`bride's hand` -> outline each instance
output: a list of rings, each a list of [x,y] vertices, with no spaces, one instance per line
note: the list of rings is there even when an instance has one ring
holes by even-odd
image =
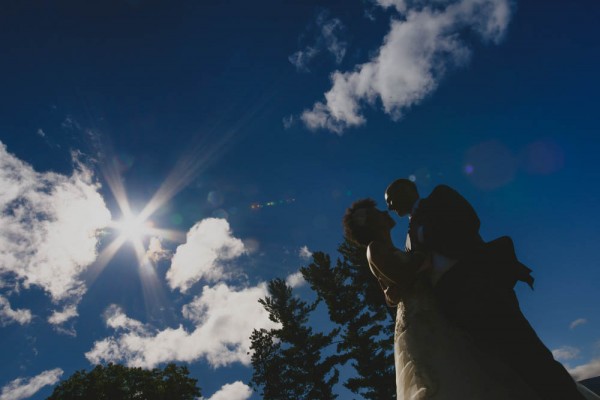
[[[395,285],[386,285],[380,278],[379,280],[380,285],[382,288],[385,296],[386,302],[388,306],[393,307],[397,306],[401,299],[400,294],[399,288]]]

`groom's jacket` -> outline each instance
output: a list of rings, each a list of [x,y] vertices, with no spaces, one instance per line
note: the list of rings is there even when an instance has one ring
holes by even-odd
[[[438,253],[446,257],[454,259],[461,259],[483,243],[479,234],[480,222],[478,217],[472,206],[455,190],[445,185],[438,185],[428,197],[420,199],[416,208],[412,213],[409,225],[409,236],[413,251],[418,249]]]
[[[543,399],[559,400],[584,399],[577,390],[574,382],[562,365],[555,361],[551,353],[541,341],[522,313],[513,287],[519,280],[528,283],[532,288],[533,280],[530,274],[531,270],[518,261],[511,238],[503,237],[485,244],[479,233],[480,221],[472,206],[458,192],[447,186],[441,185],[436,187],[428,197],[421,199],[413,212],[409,226],[409,237],[413,250],[422,250],[440,254],[458,261],[444,273],[434,287],[434,294],[441,311],[452,322],[466,331],[480,347],[484,351],[512,368]]]

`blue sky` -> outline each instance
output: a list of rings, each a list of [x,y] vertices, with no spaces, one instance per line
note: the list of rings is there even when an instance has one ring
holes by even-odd
[[[373,197],[382,205],[385,186],[398,177],[413,177],[424,196],[438,183],[450,184],[471,201],[480,216],[484,239],[512,235],[520,259],[534,270],[537,289],[517,288],[523,311],[548,347],[579,378],[600,375],[599,269],[597,248],[600,195],[597,156],[600,148],[597,94],[600,90],[599,5],[593,0],[579,2],[483,0],[427,1],[378,0],[315,2],[217,2],[107,1],[4,5],[0,18],[0,185],[0,349],[4,361],[0,369],[1,399],[46,398],[59,378],[98,362],[114,361],[151,367],[171,361],[187,362],[207,399],[257,399],[246,386],[251,375],[246,354],[250,330],[270,324],[255,301],[265,293],[264,283],[274,277],[289,277],[300,295],[310,297],[310,291],[294,278],[311,250],[334,253],[342,239],[341,220],[345,207],[358,198]],[[125,241],[122,228],[124,198],[134,216],[151,204],[143,239]],[[406,222],[398,220],[395,243],[403,244]]]

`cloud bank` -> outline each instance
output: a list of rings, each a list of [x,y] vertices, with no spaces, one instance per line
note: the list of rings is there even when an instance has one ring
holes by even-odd
[[[182,326],[160,330],[152,328],[126,316],[122,309],[114,304],[105,311],[106,326],[118,330],[114,336],[95,342],[93,348],[84,355],[91,363],[110,362],[122,362],[130,366],[152,368],[161,363],[173,361],[190,362],[205,358],[212,367],[219,367],[239,362],[247,366],[250,362],[250,335],[253,329],[276,327],[275,323],[269,320],[267,313],[257,300],[267,295],[266,284],[239,289],[232,288],[222,283],[213,287],[205,286],[201,295],[196,297],[182,308],[183,317],[194,324],[194,329],[188,330]]]
[[[411,107],[419,103],[436,88],[448,69],[465,64],[470,55],[470,50],[462,36],[467,29],[483,41],[498,43],[505,33],[511,14],[509,0],[412,1],[392,0],[377,0],[378,4],[385,8],[393,7],[401,14],[401,18],[392,18],[390,29],[376,55],[368,62],[356,66],[354,70],[349,72],[336,71],[331,75],[332,87],[325,95],[325,100],[316,102],[312,108],[302,113],[301,119],[310,130],[325,129],[341,134],[345,129],[362,125],[367,122],[361,111],[365,104],[372,106],[381,101],[384,112],[396,121]]]
[[[108,225],[111,215],[98,191],[100,187],[94,180],[91,172],[73,156],[75,168],[70,176],[50,172],[38,173],[32,167],[8,152],[5,146],[0,141],[0,237],[0,278],[8,278],[15,282],[16,288],[36,286],[44,290],[55,304],[60,303],[67,307],[76,305],[87,289],[80,276],[96,258],[99,231]],[[66,318],[58,314],[50,318],[50,323],[63,323]]]
[[[56,369],[45,371],[38,375],[29,379],[19,378],[12,381],[2,388],[2,392],[0,396],[0,400],[19,400],[28,398],[32,396],[45,386],[56,384],[59,380],[63,373],[63,369],[57,368]]]

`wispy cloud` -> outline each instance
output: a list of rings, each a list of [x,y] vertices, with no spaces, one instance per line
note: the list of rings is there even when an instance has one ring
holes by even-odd
[[[573,329],[577,327],[578,326],[586,324],[588,322],[587,319],[583,318],[581,318],[574,320],[570,325],[570,329]]]
[[[221,389],[214,393],[211,397],[207,398],[200,398],[203,400],[245,400],[249,399],[252,394],[252,389],[240,381],[235,382],[230,384],[225,384]]]
[[[74,321],[68,325],[66,321],[70,321],[79,316],[76,304],[68,304],[60,311],[56,310],[52,313],[48,319],[48,322],[53,326],[54,330],[60,333],[74,337],[77,336],[77,333],[74,326]]]
[[[319,52],[316,48],[308,46],[303,50],[299,50],[288,57],[288,60],[295,66],[298,71],[309,72],[308,65],[310,62]]]
[[[127,317],[122,308],[117,305],[112,304],[105,310],[104,315],[106,326],[116,330],[122,330],[131,332],[135,332],[139,333],[144,334],[148,332],[144,324],[134,319]]]
[[[551,351],[555,359],[561,361],[566,361],[574,359],[579,357],[581,351],[577,348],[569,346],[565,346]]]
[[[12,381],[2,388],[2,393],[0,396],[0,400],[19,400],[28,398],[32,396],[45,386],[56,384],[59,380],[63,373],[63,369],[58,368],[46,371],[45,371],[38,375],[29,379],[19,378]]]
[[[314,58],[319,54],[325,51],[333,56],[336,64],[340,64],[346,53],[347,43],[339,38],[344,30],[342,22],[337,18],[328,18],[328,13],[324,11],[318,15],[314,24],[311,24],[310,31],[314,31],[314,37],[312,42],[303,49],[296,52],[287,58],[295,66],[297,70],[305,72],[309,71],[309,65]]]
[[[370,61],[356,66],[354,70],[349,72],[336,71],[331,75],[332,87],[325,95],[325,100],[316,102],[312,108],[303,112],[300,118],[310,130],[325,129],[341,134],[345,129],[362,125],[367,122],[361,110],[365,104],[373,106],[380,101],[386,114],[396,121],[411,107],[419,103],[436,88],[448,69],[465,64],[470,56],[470,50],[461,36],[466,30],[473,32],[485,42],[499,42],[506,30],[511,13],[509,0],[462,0],[450,2],[442,1],[425,1],[377,0],[382,7],[393,7],[401,14],[401,18],[392,18],[390,29],[377,53]]]
[[[600,376],[600,358],[596,358],[585,364],[577,366],[573,368],[568,368],[568,371],[575,380],[578,381],[594,377]]]
[[[267,312],[257,301],[267,295],[266,284],[238,289],[220,283],[213,287],[205,286],[201,295],[196,297],[182,308],[182,316],[195,325],[194,330],[188,330],[181,326],[162,330],[154,329],[126,316],[118,306],[110,306],[105,315],[107,326],[120,330],[111,337],[95,342],[93,348],[84,355],[91,363],[110,362],[123,362],[131,366],[152,368],[161,363],[172,361],[192,362],[204,357],[212,367],[223,366],[238,362],[246,365],[250,364],[250,335],[253,329],[276,327],[275,323],[269,320]]]
[[[48,319],[48,323],[55,325],[60,325],[73,318],[77,317],[78,315],[77,309],[75,305],[70,305],[65,307],[62,311],[54,311],[52,315]]]
[[[32,319],[32,315],[30,310],[26,309],[12,309],[9,300],[1,295],[0,296],[0,326],[4,326],[8,325],[12,323],[17,323],[21,325],[28,324]]]
[[[237,238],[233,237],[227,219],[209,218],[201,221],[194,225],[187,234],[187,239],[185,244],[178,246],[172,259],[170,268],[167,272],[166,277],[170,287],[185,292],[194,284],[202,279],[211,282],[215,282],[225,277],[224,263],[239,257],[246,252],[243,242]]]
[[[0,143],[0,198],[0,277],[9,276],[19,285],[27,289],[32,285],[40,287],[48,293],[53,303],[66,307],[76,305],[87,289],[80,275],[96,260],[99,231],[108,225],[111,215],[98,191],[100,186],[95,182],[91,171],[74,156],[74,172],[69,176],[50,172],[38,173],[32,167],[8,152],[4,144]]]
[[[295,116],[289,115],[291,116],[284,117],[282,121],[285,130],[292,128],[290,127],[294,126],[296,119],[293,117]]]
[[[300,248],[299,253],[299,257],[305,260],[310,260],[312,256],[312,252],[309,250],[307,246],[304,246]]]
[[[61,125],[63,129],[77,130],[81,130],[81,125],[75,119],[70,116],[66,116]]]

